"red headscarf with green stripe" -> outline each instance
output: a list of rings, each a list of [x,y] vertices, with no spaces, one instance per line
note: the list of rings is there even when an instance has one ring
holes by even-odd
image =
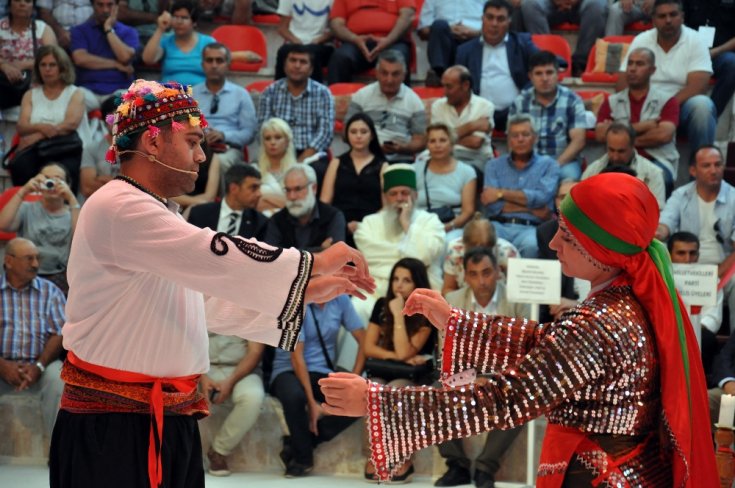
[[[712,440],[706,387],[699,350],[689,318],[674,286],[671,262],[665,246],[653,237],[658,226],[659,212],[657,200],[643,182],[629,175],[618,173],[608,173],[595,176],[575,185],[560,206],[561,216],[569,230],[589,254],[603,264],[624,270],[620,279],[630,284],[635,295],[645,309],[653,325],[660,365],[662,400],[664,413],[675,439],[676,448],[672,462],[674,486],[695,488],[719,485]]]

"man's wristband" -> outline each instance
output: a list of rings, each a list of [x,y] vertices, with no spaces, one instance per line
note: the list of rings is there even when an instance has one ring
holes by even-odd
[[[40,361],[37,361],[35,364],[35,366],[39,369],[42,374],[45,372],[46,368]]]
[[[112,29],[107,29],[109,30],[104,30],[105,35],[107,35],[114,32],[114,30]]]

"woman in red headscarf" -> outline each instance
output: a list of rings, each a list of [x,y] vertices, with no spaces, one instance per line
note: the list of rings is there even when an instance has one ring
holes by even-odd
[[[537,478],[537,487],[600,486],[714,487],[719,484],[714,458],[704,378],[692,327],[674,287],[669,257],[663,244],[653,238],[659,215],[656,199],[642,182],[628,175],[612,173],[595,176],[576,185],[561,205],[560,229],[550,244],[557,252],[564,274],[589,280],[593,286],[587,299],[553,323],[540,324],[523,319],[484,315],[451,308],[437,292],[417,289],[406,303],[405,314],[421,313],[446,333],[442,364],[443,389],[425,387],[392,389],[341,373],[321,381],[328,413],[346,415],[368,415],[373,462],[379,475],[387,479],[410,453],[426,446],[499,428],[511,428],[544,414],[549,418]],[[487,383],[472,384],[473,372],[490,375]]]

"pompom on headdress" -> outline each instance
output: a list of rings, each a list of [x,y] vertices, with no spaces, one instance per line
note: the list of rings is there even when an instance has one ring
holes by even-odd
[[[106,154],[106,161],[111,164],[116,164],[120,151],[129,149],[132,142],[131,136],[139,132],[146,131],[148,137],[156,138],[160,132],[160,128],[170,124],[173,130],[183,130],[187,124],[205,129],[208,124],[192,94],[191,86],[173,82],[162,83],[138,79],[132,83],[126,92],[116,98],[116,110],[105,118],[112,129],[112,143]]]

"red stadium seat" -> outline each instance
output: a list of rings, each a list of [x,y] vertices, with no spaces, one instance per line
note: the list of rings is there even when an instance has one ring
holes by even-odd
[[[341,112],[346,113],[348,107],[338,107],[339,102],[338,97],[350,96],[366,85],[362,83],[335,83],[328,86],[328,87],[332,95],[335,99],[335,110],[336,114]],[[341,133],[344,128],[344,121],[336,116],[335,117],[334,133]]]
[[[563,22],[563,23],[551,26],[552,30],[562,31],[569,32],[574,32],[579,31],[580,27],[580,24],[573,23],[569,22]]]
[[[257,80],[245,86],[245,87],[248,92],[252,92],[263,93],[264,90],[274,82],[273,80]]]
[[[0,196],[0,208],[1,210],[20,189],[20,186],[14,186],[4,191]],[[0,231],[0,241],[8,241],[13,239],[17,236],[15,232],[6,232]],[[40,199],[42,195],[35,193],[31,193],[24,198],[24,201],[32,202]]]
[[[653,28],[652,22],[640,21],[636,21],[625,26],[625,31],[642,32]]]
[[[549,51],[562,58],[567,62],[567,68],[559,71],[558,79],[560,81],[567,77],[571,76],[572,64],[571,58],[572,54],[571,47],[565,38],[559,35],[551,34],[535,34],[531,36],[533,42],[539,49]]]
[[[418,87],[412,87],[413,91],[422,99],[440,98],[444,96],[444,89],[441,87],[432,87],[420,86]]]
[[[581,77],[583,82],[590,83],[598,83],[613,84],[617,82],[618,77],[618,73],[594,72],[596,49],[594,44],[589,53],[586,67]],[[623,36],[605,36],[602,40],[613,43],[625,43],[630,44],[635,36],[625,35]]]
[[[276,14],[253,14],[253,22],[257,24],[274,25],[278,25],[280,22],[280,16]]]
[[[261,58],[261,62],[251,63],[233,61],[230,65],[230,70],[234,71],[251,72],[257,72],[265,65],[267,58],[267,53],[266,40],[264,34],[256,27],[240,25],[226,25],[217,27],[212,33],[212,36],[219,42],[227,46],[232,52],[249,50],[257,53]]]

